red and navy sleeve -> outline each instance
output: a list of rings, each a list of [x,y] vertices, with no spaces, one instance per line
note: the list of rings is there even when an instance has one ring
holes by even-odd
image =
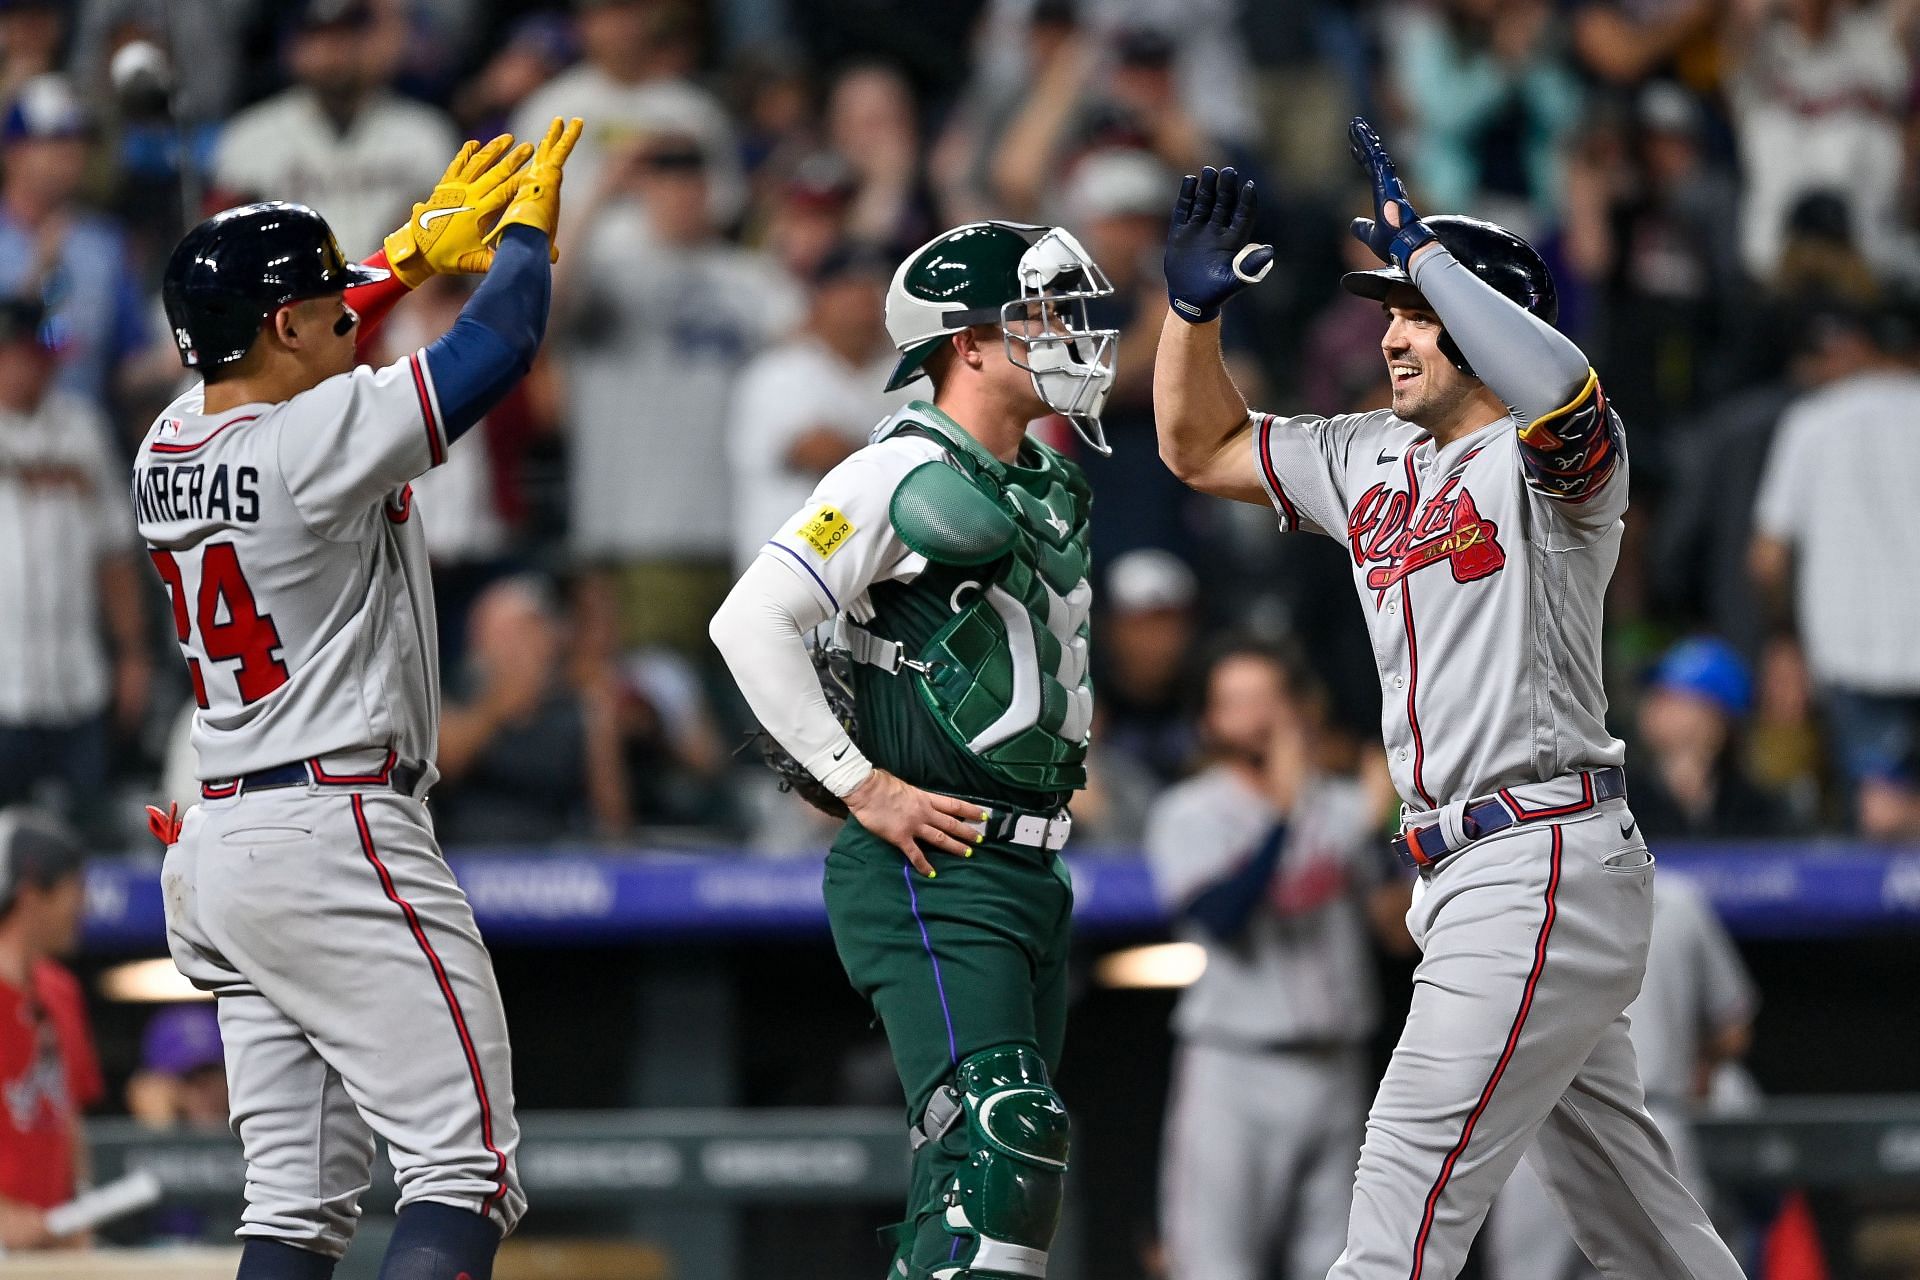
[[[1569,403],[1529,422],[1519,430],[1520,459],[1528,485],[1545,496],[1567,504],[1584,504],[1606,490],[1625,458],[1624,428],[1601,388],[1597,375],[1591,371],[1580,391]]]

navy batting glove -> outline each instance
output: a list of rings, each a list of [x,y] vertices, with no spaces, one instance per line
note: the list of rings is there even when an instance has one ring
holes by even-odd
[[[1257,201],[1253,182],[1243,180],[1232,166],[1217,171],[1208,166],[1197,176],[1185,176],[1173,212],[1163,263],[1171,307],[1183,320],[1197,324],[1216,319],[1224,303],[1242,289],[1263,279],[1271,269],[1275,252],[1270,245],[1249,243]]]
[[[1354,219],[1351,232],[1384,263],[1391,263],[1406,272],[1411,255],[1419,248],[1435,239],[1412,206],[1392,160],[1375,130],[1363,117],[1355,117],[1348,126],[1352,157],[1367,171],[1373,185],[1375,217]],[[1400,225],[1397,229],[1389,223],[1385,212],[1390,205],[1397,207]]]

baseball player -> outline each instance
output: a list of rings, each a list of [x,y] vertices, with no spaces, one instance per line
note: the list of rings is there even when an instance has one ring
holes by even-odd
[[[408,487],[525,374],[543,336],[562,167],[581,126],[557,121],[536,150],[504,138],[463,148],[439,185],[371,267],[344,262],[326,222],[305,206],[271,202],[227,210],[190,231],[170,258],[162,294],[182,360],[205,379],[164,410],[138,449],[131,486],[139,527],[165,586],[198,709],[192,730],[202,797],[181,822],[157,826],[170,840],[162,875],[171,953],[182,973],[217,997],[235,1124],[248,1162],[241,1280],[315,1280],[329,1276],[353,1236],[377,1133],[387,1141],[400,1188],[400,1215],[380,1274],[384,1280],[486,1280],[499,1239],[522,1216],[506,1025],[490,964],[467,903],[439,851],[423,798],[434,781],[439,695],[434,612],[423,536]],[[387,368],[354,367],[356,330],[371,326],[409,284],[448,271],[488,273],[446,336]]]
[[[1451,1280],[1501,1184],[1537,1137],[1535,1163],[1585,1252],[1608,1277],[1732,1280],[1740,1270],[1674,1172],[1673,1156],[1647,1114],[1623,1011],[1639,990],[1649,943],[1653,862],[1626,802],[1622,744],[1606,731],[1600,657],[1602,599],[1618,553],[1629,478],[1622,429],[1583,354],[1552,328],[1557,299],[1546,265],[1520,237],[1472,218],[1419,218],[1372,128],[1354,120],[1352,148],[1373,181],[1376,216],[1353,229],[1387,266],[1345,276],[1347,289],[1382,302],[1393,408],[1358,415],[1281,418],[1249,411],[1220,360],[1218,310],[1271,266],[1272,249],[1250,243],[1253,192],[1232,169],[1187,178],[1175,206],[1165,260],[1171,303],[1157,354],[1155,396],[1162,455],[1197,490],[1275,507],[1283,530],[1310,529],[1342,540],[1350,557],[1382,684],[1384,741],[1404,813],[1395,851],[1419,870],[1408,926],[1421,951],[1409,1017],[1370,1112],[1338,1280]]]
[[[1716,1069],[1744,1057],[1758,1000],[1754,985],[1727,931],[1700,890],[1687,878],[1669,874],[1655,880],[1652,932],[1644,984],[1628,1011],[1631,1039],[1641,1070],[1649,1113],[1673,1149],[1680,1179],[1703,1204],[1711,1202],[1711,1189],[1697,1151],[1691,1118],[1708,1096]],[[1484,1242],[1494,1280],[1591,1280],[1593,1269],[1568,1235],[1529,1157],[1520,1163],[1494,1202]]]
[[[1288,1280],[1320,1280],[1340,1251],[1366,1106],[1367,1046],[1378,1020],[1369,929],[1373,920],[1389,922],[1405,946],[1406,882],[1378,840],[1380,805],[1357,780],[1323,769],[1314,695],[1302,674],[1279,653],[1242,645],[1218,654],[1207,672],[1201,728],[1213,764],[1161,795],[1150,816],[1145,844],[1158,892],[1180,923],[1180,935],[1206,948],[1206,969],[1175,1008],[1176,1056],[1166,1121],[1162,1170],[1162,1234],[1170,1280],[1264,1280],[1276,1258]]]
[[[710,632],[763,728],[790,755],[791,778],[849,816],[826,859],[824,895],[845,972],[883,1022],[907,1099],[913,1163],[907,1219],[893,1230],[892,1280],[997,1280],[1045,1276],[1068,1156],[1068,1117],[1050,1082],[1063,1046],[1071,885],[1058,853],[1072,828],[1065,801],[1083,785],[1093,703],[1088,676],[1088,488],[1078,466],[1026,435],[1028,422],[1053,410],[1067,415],[1093,447],[1105,448],[1098,415],[1112,382],[1117,332],[1090,328],[1085,305],[1112,288],[1072,235],[1058,228],[982,221],[936,236],[896,269],[885,308],[889,333],[901,354],[889,388],[929,377],[933,402],[915,400],[876,427],[872,442],[825,475],[804,507],[775,531],[712,620]],[[852,734],[829,706],[802,637],[832,617],[849,668],[857,722]]]

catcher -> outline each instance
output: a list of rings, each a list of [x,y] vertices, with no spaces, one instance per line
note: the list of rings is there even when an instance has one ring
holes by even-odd
[[[713,619],[710,633],[771,740],[775,765],[809,799],[850,815],[826,859],[824,894],[845,972],[883,1022],[907,1099],[913,1163],[906,1221],[890,1229],[894,1280],[982,1280],[1045,1276],[1068,1156],[1068,1116],[1050,1081],[1063,1045],[1071,883],[1058,855],[1071,828],[1065,802],[1083,783],[1093,702],[1088,679],[1088,486],[1076,465],[1025,434],[1028,422],[1051,411],[1066,415],[1094,449],[1106,451],[1098,416],[1112,382],[1117,332],[1090,328],[1085,303],[1113,289],[1073,236],[1058,228],[982,221],[937,236],[897,268],[887,301],[887,328],[901,354],[888,389],[929,377],[933,402],[915,401],[876,428],[872,442],[825,476],[803,509],[776,530]],[[833,646],[848,668],[859,723],[852,735],[821,689],[804,637],[835,618]]]

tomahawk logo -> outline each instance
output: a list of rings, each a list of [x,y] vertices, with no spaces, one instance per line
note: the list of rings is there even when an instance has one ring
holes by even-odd
[[[1367,573],[1367,587],[1382,593],[1411,574],[1443,561],[1450,564],[1455,582],[1466,583],[1489,577],[1505,566],[1505,553],[1497,542],[1498,528],[1494,521],[1480,515],[1470,493],[1453,476],[1422,506],[1415,520],[1411,494],[1378,483],[1361,496],[1350,514],[1349,545],[1357,566],[1372,566]]]

